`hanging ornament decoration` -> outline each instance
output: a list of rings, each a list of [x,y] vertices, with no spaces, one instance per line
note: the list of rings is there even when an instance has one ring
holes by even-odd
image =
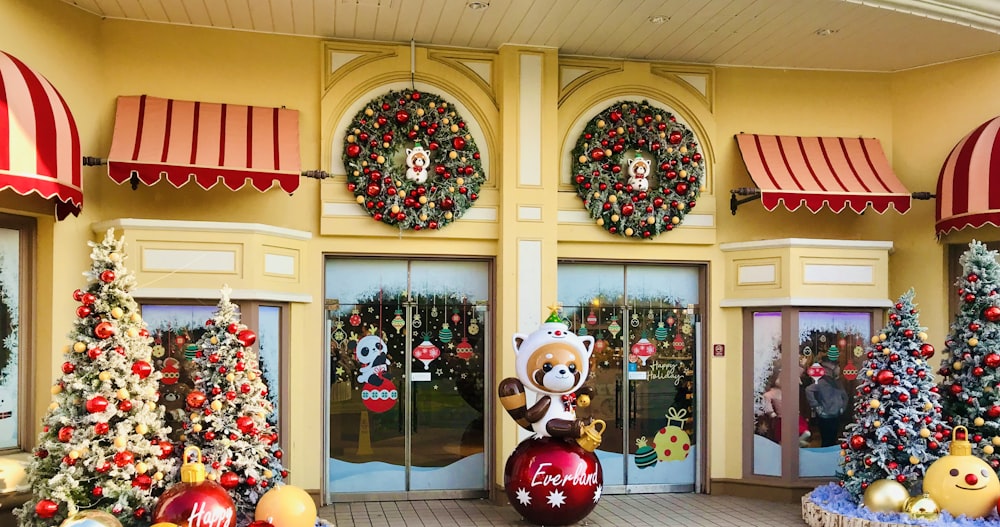
[[[848,381],[852,381],[856,379],[859,372],[857,368],[854,364],[851,359],[849,359],[842,372],[843,377]]]
[[[425,370],[429,370],[430,363],[441,355],[441,350],[430,341],[431,336],[429,332],[424,334],[424,339],[413,351],[413,356],[424,364]]]
[[[343,329],[343,321],[338,318],[335,322],[335,329],[333,333],[333,339],[338,345],[342,345],[345,340],[346,340],[347,336],[346,332]]]
[[[634,328],[639,326],[641,322],[640,321],[639,314],[636,312],[634,312],[631,317],[630,322],[630,326]]]
[[[420,313],[415,313],[412,318],[411,327],[414,329],[419,329],[422,325],[422,318]],[[478,333],[478,326],[477,331]]]
[[[394,317],[390,323],[391,326],[395,329],[397,334],[404,328],[406,324],[404,319],[402,317],[402,310],[398,308],[394,312]]]
[[[690,451],[691,445],[690,436],[683,428],[688,410],[671,407],[666,412],[667,426],[660,429],[654,438],[653,443],[659,461],[678,461],[686,459]]]
[[[361,325],[362,321],[359,310],[356,306],[354,307],[349,318],[349,322],[352,326],[357,327]]]
[[[704,179],[704,161],[692,131],[668,111],[654,107],[647,101],[621,101],[600,112],[587,123],[574,148],[572,172],[577,191],[594,220],[612,234],[647,239],[675,228],[695,205]]]
[[[591,309],[586,319],[587,324],[592,325],[596,325],[598,321],[597,317],[593,309]]]
[[[452,315],[451,316],[451,320],[453,324],[457,325],[461,320],[460,310],[457,308],[455,308]]]
[[[430,314],[431,318],[437,318],[439,315],[438,309],[437,309],[436,305],[432,305],[432,308]]]
[[[467,337],[463,336],[460,343],[456,347],[456,355],[460,358],[467,361],[471,359],[474,355],[474,350],[473,346],[469,343]]]
[[[643,334],[639,341],[633,344],[630,349],[632,354],[636,356],[641,362],[643,366],[646,366],[647,360],[655,354],[655,345],[650,342]]]
[[[864,352],[864,350],[862,346],[858,345],[854,347],[853,352],[854,356],[859,358],[863,356]]]
[[[608,345],[607,341],[605,340],[604,335],[602,331],[598,331],[595,339],[594,346],[594,354],[598,354],[603,352],[607,349]]]
[[[439,340],[444,344],[448,344],[453,339],[453,334],[447,322],[443,323],[438,335]]]
[[[655,331],[654,332],[654,336],[656,340],[661,341],[665,341],[669,336],[669,332],[665,326],[663,321],[660,321]]]
[[[838,361],[839,359],[840,353],[839,349],[837,345],[831,345],[828,349],[827,354],[827,358],[832,361]]]
[[[478,334],[480,330],[479,321],[474,315],[470,320],[467,329],[468,334],[474,336]]]
[[[609,324],[607,329],[614,339],[622,329],[619,323],[616,315],[611,315],[611,321]]]
[[[806,369],[806,374],[810,377],[816,382],[825,375],[825,368],[818,363],[814,363]]]
[[[342,159],[347,170],[347,187],[355,196],[357,202],[376,220],[405,230],[439,229],[461,217],[477,200],[480,187],[486,179],[481,163],[480,154],[466,122],[452,103],[435,94],[406,89],[387,93],[372,100],[357,114],[348,127]]]
[[[161,372],[162,374],[161,383],[169,385],[175,384],[179,381],[180,373],[180,362],[175,358],[169,357],[164,360],[164,364]]]
[[[684,350],[686,345],[682,336],[680,332],[677,332],[672,342],[672,346],[676,352],[680,353]]]

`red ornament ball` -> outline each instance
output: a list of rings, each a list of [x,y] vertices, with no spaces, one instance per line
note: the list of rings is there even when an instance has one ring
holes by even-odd
[[[199,513],[202,527],[209,525],[213,527],[236,527],[236,508],[226,489],[215,482],[182,476],[182,481],[166,490],[157,501],[153,514],[153,524],[164,522],[180,525],[188,525],[190,518]]]
[[[95,326],[94,331],[95,336],[100,339],[106,339],[110,337],[114,334],[114,328],[112,324],[107,321],[103,321]]]
[[[50,500],[40,500],[35,507],[35,512],[37,516],[43,519],[48,519],[54,517],[58,510],[58,505],[54,502]]]
[[[992,368],[996,368],[1000,367],[1000,354],[994,353],[989,353],[983,358],[984,362],[987,366]]]
[[[219,478],[219,482],[224,488],[228,489],[232,489],[236,487],[239,483],[239,476],[233,472],[229,471],[222,474]]]
[[[991,322],[997,322],[1000,318],[1000,307],[994,306],[990,306],[984,310],[984,318]]]
[[[84,293],[81,289],[77,289],[73,292],[72,296],[74,300],[79,302],[82,301]]]
[[[114,271],[109,270],[105,270],[100,274],[100,278],[102,282],[109,283],[114,281],[116,277]]]
[[[102,412],[106,410],[109,404],[108,400],[102,396],[96,396],[86,401],[85,405],[86,409],[89,413],[97,413]]]
[[[69,442],[72,437],[73,431],[74,433],[74,428],[70,426],[64,426],[59,429],[57,436],[59,441],[64,443]]]
[[[856,449],[854,450],[861,449],[865,444],[865,439],[860,435],[853,435],[850,439],[850,444],[851,448]]]
[[[926,359],[931,357],[934,355],[935,351],[934,347],[930,343],[926,343],[921,346],[920,351],[921,356]]]
[[[87,306],[79,306],[76,311],[78,318],[85,318],[89,316],[92,312],[91,308]]]
[[[238,332],[239,328],[238,324],[234,323],[230,323],[227,327],[226,329],[228,333],[232,334],[236,334]]]
[[[240,343],[243,347],[249,347],[253,345],[256,341],[257,335],[252,331],[248,329],[238,332],[237,338]]]
[[[152,371],[152,366],[148,362],[139,360],[135,362],[132,366],[132,372],[137,375],[138,375],[140,379],[144,379],[149,376]]]
[[[191,408],[199,408],[206,402],[206,397],[204,393],[198,390],[193,390],[186,396],[186,401],[187,405]]]
[[[895,379],[894,375],[891,371],[887,370],[880,370],[876,375],[876,380],[879,384],[883,385],[887,385],[892,384]]]
[[[504,482],[508,499],[515,510],[530,522],[540,525],[570,525],[578,522],[587,516],[595,507],[599,499],[603,483],[603,471],[595,453],[586,451],[574,442],[548,437],[526,439],[519,444],[507,461],[504,477]]]

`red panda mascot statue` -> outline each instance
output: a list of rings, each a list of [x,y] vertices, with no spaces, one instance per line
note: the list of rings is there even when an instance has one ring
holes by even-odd
[[[556,307],[538,330],[528,334],[516,333],[513,338],[516,360],[516,376],[500,381],[498,392],[501,404],[520,426],[535,434],[520,443],[507,461],[505,473],[505,489],[512,506],[528,521],[541,525],[569,525],[579,522],[593,510],[600,498],[603,482],[601,465],[594,451],[599,446],[605,425],[604,420],[578,419],[575,410],[589,405],[594,389],[583,386],[589,375],[594,338],[573,333],[560,317]],[[526,391],[536,394],[533,404],[528,405]]]

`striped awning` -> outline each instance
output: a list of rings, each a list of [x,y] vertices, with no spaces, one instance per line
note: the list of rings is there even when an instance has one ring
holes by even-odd
[[[298,188],[300,173],[298,112],[294,110],[166,99],[144,96],[122,96],[118,98],[113,140],[108,162],[109,177],[120,184],[131,180],[134,187],[139,181],[151,186],[163,178],[176,188],[192,180],[206,190],[221,182],[228,188],[236,190],[249,183],[259,191],[266,191],[276,184],[290,194]]]
[[[78,215],[83,204],[81,148],[77,126],[65,100],[47,80],[15,57],[0,51],[0,191],[9,189],[23,196],[33,193],[54,201],[57,219],[63,219],[70,214]]]
[[[892,170],[878,140],[867,138],[783,136],[752,134],[737,134],[736,138],[743,160],[764,206],[768,211],[772,211],[782,203],[788,210],[793,211],[804,205],[815,214],[825,206],[838,213],[847,207],[858,213],[870,208],[881,214],[891,206],[901,213],[905,213],[911,206],[911,195]]]
[[[937,183],[936,232],[938,236],[968,227],[978,228],[988,224],[996,227],[1000,226],[1000,138],[1000,116],[984,123],[969,133],[955,146],[942,166]]]

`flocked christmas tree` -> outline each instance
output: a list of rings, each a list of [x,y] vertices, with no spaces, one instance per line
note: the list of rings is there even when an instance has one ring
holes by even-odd
[[[939,372],[942,376],[941,386],[945,414],[953,424],[967,427],[969,435],[968,439],[973,445],[975,454],[981,456],[995,469],[1000,468],[1000,454],[995,447],[1000,446],[1000,297],[997,293],[1000,286],[1000,266],[997,262],[997,252],[988,250],[984,244],[974,241],[960,259],[962,274],[955,283],[959,301],[958,311],[945,344],[946,350]]]
[[[230,289],[225,287],[214,317],[207,321],[205,333],[198,342],[198,350],[195,355],[195,386],[186,399],[188,413],[183,424],[188,445],[199,446],[208,478],[216,481],[228,490],[237,508],[237,525],[243,527],[254,521],[254,512],[261,496],[288,475],[280,461],[283,454],[279,446],[277,429],[267,420],[273,409],[260,367],[258,355],[253,348],[256,338],[255,333],[240,322],[237,306],[230,301]]]
[[[842,468],[839,474],[840,482],[856,501],[860,501],[866,488],[874,481],[890,478],[910,487],[921,481],[926,468],[947,451],[942,445],[947,439],[939,397],[928,360],[934,353],[933,345],[925,342],[927,335],[920,327],[912,289],[900,297],[890,312],[888,324],[873,339],[868,349],[857,389],[854,422],[847,425],[842,442]]]
[[[90,243],[93,263],[86,275],[90,282],[86,290],[76,290],[72,297],[80,302],[61,369],[62,374],[52,389],[53,397],[27,473],[33,497],[18,512],[21,526],[57,526],[69,515],[86,510],[104,510],[118,516],[123,525],[148,525],[157,496],[175,479],[176,470],[172,444],[165,440],[170,429],[164,425],[163,407],[156,403],[160,374],[151,367],[151,341],[130,291],[134,286],[134,276],[125,267],[124,243],[110,229],[101,243]]]

